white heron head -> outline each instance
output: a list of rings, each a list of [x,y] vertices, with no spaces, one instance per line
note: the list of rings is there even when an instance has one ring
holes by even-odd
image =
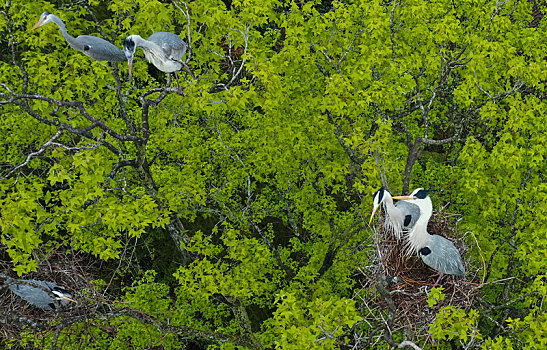
[[[54,15],[48,12],[43,12],[45,13],[42,13],[39,20],[31,29],[32,30],[36,29],[37,28],[53,21],[53,17]]]
[[[413,200],[426,199],[431,191],[432,192],[434,191],[430,190],[426,190],[422,188],[416,188],[410,195],[404,196],[399,196],[393,197],[393,199],[402,200],[408,200],[406,201]]]
[[[51,291],[51,293],[55,295],[56,299],[60,301],[61,305],[66,305],[70,303],[70,302],[74,302],[77,303],[73,298],[72,300],[72,295],[62,288],[58,287],[54,287]]]
[[[382,186],[381,188],[372,195],[373,197],[373,209],[369,222],[369,226],[376,212],[380,206],[384,201],[385,197],[385,191],[386,193],[385,187]]]
[[[426,190],[422,188],[416,188],[410,195],[406,196],[397,196],[392,199],[405,200],[411,202],[415,204],[419,207],[420,211],[420,215],[417,222],[414,227],[419,226],[419,223],[423,223],[427,229],[427,223],[433,212],[432,202],[428,194],[434,190]]]

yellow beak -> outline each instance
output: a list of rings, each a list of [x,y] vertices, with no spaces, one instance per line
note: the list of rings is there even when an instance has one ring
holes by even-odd
[[[392,197],[393,199],[402,200],[413,200],[416,198],[413,196],[408,195],[406,196],[396,196]]]
[[[61,298],[72,302],[77,303],[77,301],[72,299],[65,296],[61,296]]]
[[[378,205],[377,207],[373,209],[368,225],[370,226],[371,223],[374,216],[376,212],[379,207]]]
[[[30,29],[33,30],[38,27],[41,26],[44,21],[44,19],[42,18]]]

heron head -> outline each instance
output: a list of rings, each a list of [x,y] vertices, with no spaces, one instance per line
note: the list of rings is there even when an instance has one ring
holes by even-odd
[[[419,189],[414,190],[412,194],[411,195],[416,198],[419,199],[424,199],[433,191],[431,190],[426,190],[422,188],[417,188]]]
[[[425,199],[429,194],[433,190],[426,190],[422,188],[416,188],[410,195],[404,196],[399,196],[393,197],[393,199],[402,200],[410,200]]]
[[[383,202],[385,198],[384,193],[385,195],[385,189],[383,186],[371,196],[373,196],[373,209],[369,222],[369,226],[371,222],[374,215],[379,207]]]
[[[45,13],[42,13],[39,20],[31,29],[32,30],[33,30],[50,22],[53,20],[52,16],[53,16],[52,14],[48,12],[43,12]]]
[[[72,295],[62,288],[58,287],[54,287],[51,291],[51,293],[55,295],[56,299],[60,301],[61,305],[65,305],[71,302],[77,303],[76,301],[72,299]]]
[[[124,53],[128,61],[129,71],[129,75],[131,75],[132,68],[132,64],[137,45],[136,44],[136,35],[131,35],[129,36],[123,40]]]

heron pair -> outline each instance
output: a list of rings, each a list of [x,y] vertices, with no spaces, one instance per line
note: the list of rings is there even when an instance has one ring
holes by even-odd
[[[409,232],[405,239],[410,254],[417,253],[424,263],[442,274],[461,276],[465,275],[465,271],[460,254],[452,242],[442,236],[429,234],[427,230],[427,225],[431,217],[433,209],[431,200],[428,194],[430,191],[419,188],[413,191],[411,195],[391,197],[393,196],[383,187],[373,194],[373,210],[369,221],[369,225],[378,208],[383,204],[386,217],[384,223],[387,230],[393,232],[395,236],[399,241],[402,237],[404,231]],[[393,199],[399,200],[395,205]]]
[[[132,63],[137,47],[143,49],[145,57],[151,63],[159,70],[170,74],[188,66],[182,59],[187,50],[187,45],[178,35],[167,32],[158,32],[153,34],[146,40],[138,35],[131,35],[123,40],[124,51],[123,51],[111,43],[101,38],[88,35],[81,35],[75,38],[69,34],[63,21],[58,17],[48,12],[44,12],[41,16],[39,21],[32,27],[32,30],[51,22],[55,23],[59,28],[63,37],[71,47],[98,61],[105,61],[118,62],[127,60],[129,67],[129,74],[131,77],[132,71]]]

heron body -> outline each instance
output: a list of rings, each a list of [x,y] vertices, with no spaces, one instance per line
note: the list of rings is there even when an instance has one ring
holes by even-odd
[[[48,311],[57,309],[55,301],[58,300],[61,306],[67,305],[71,302],[75,302],[70,294],[53,282],[34,280],[18,280],[26,283],[18,283],[10,279],[7,282],[11,291],[29,303],[42,309]],[[56,298],[52,297],[53,294]]]
[[[418,206],[412,203],[405,201],[399,201],[394,204],[393,202],[393,198],[390,193],[383,187],[382,187],[373,194],[373,206],[374,206],[369,223],[370,224],[375,213],[382,203],[386,214],[384,225],[388,231],[393,232],[396,238],[400,239],[403,232],[412,229],[421,213]]]
[[[409,247],[411,252],[416,252],[423,262],[440,273],[459,276],[465,275],[465,269],[459,252],[452,242],[442,236],[429,234],[427,230],[427,225],[432,213],[432,203],[427,190],[417,188],[410,196],[392,197],[395,199],[399,199],[411,202],[418,206],[421,214],[409,234],[408,239]]]
[[[187,50],[187,45],[178,35],[167,32],[158,32],[153,34],[146,40],[138,35],[130,35],[123,41],[124,51],[129,64],[129,73],[131,75],[132,63],[136,49],[139,46],[144,52],[145,58],[159,70],[168,73],[175,72],[181,69],[184,65],[182,59]]]
[[[45,11],[41,16],[39,21],[32,27],[32,30],[51,22],[56,23],[60,30],[62,35],[69,45],[73,48],[98,61],[107,61],[116,62],[125,61],[126,59],[124,52],[110,42],[98,37],[87,35],[81,35],[75,38],[69,34],[63,21],[58,17]]]

